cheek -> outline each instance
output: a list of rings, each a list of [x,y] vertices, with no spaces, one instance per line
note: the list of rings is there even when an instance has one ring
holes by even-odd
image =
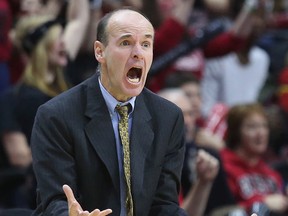
[[[21,5],[21,10],[25,11],[29,13],[30,11],[30,13],[37,12],[40,8],[40,4],[39,2],[34,0],[35,1],[27,0],[22,0]]]
[[[255,133],[253,131],[249,130],[246,130],[242,131],[241,138],[242,136],[242,142],[247,143],[249,143],[254,140],[255,136]]]
[[[50,51],[50,52],[49,56],[51,61],[55,61],[53,62],[57,61],[58,57],[59,58],[57,50],[53,49]]]
[[[107,56],[106,60],[107,64],[108,65],[110,66],[110,70],[114,71],[118,71],[118,73],[116,73],[116,76],[120,75],[121,71],[123,71],[126,63],[127,61],[127,60],[126,56],[122,54],[123,55],[116,53],[112,53],[111,55]]]
[[[245,138],[246,136],[246,140],[252,140],[256,137],[256,133],[252,131],[248,131],[250,132],[246,132],[244,136]]]
[[[60,50],[54,49],[52,49],[49,54],[49,62],[54,65],[65,66],[66,66],[67,62],[67,58],[66,54],[62,54],[61,55]]]
[[[147,58],[146,64],[147,62],[147,67],[150,68],[152,64],[153,60],[153,53],[150,53],[148,54],[146,60]]]
[[[193,106],[198,106],[199,105],[199,101],[200,101],[198,97],[196,96],[192,96],[190,99]]]

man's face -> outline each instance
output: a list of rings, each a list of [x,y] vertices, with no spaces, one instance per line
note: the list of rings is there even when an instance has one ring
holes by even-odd
[[[30,14],[28,15],[38,14],[40,11],[43,5],[40,2],[40,0],[22,0],[21,3],[21,12],[24,14]]]
[[[165,19],[171,16],[173,10],[176,6],[176,1],[174,0],[157,0],[157,2],[159,9],[161,12],[164,19]]]
[[[183,113],[184,119],[185,131],[186,141],[191,141],[193,140],[193,136],[194,134],[196,117],[193,109],[190,102],[188,97],[185,95],[182,97],[180,97],[175,101],[176,105],[180,107]]]
[[[101,82],[108,92],[119,101],[126,101],[131,97],[139,95],[144,87],[148,72],[151,66],[153,57],[153,48],[154,30],[150,22],[137,12],[127,10],[118,12],[111,17],[108,23],[107,29],[108,39],[108,44],[105,46],[102,42],[96,41],[94,46],[96,59],[101,63]]]
[[[192,106],[193,112],[195,117],[198,118],[201,116],[201,111],[202,103],[200,89],[199,84],[193,82],[189,82],[181,86],[181,87],[188,97]]]

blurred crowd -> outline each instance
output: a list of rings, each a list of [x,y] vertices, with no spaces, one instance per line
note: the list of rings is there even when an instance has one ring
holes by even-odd
[[[155,29],[154,50],[154,60],[146,85],[150,90],[179,106],[183,112],[185,123],[186,151],[182,174],[182,183],[179,198],[180,205],[192,216],[200,216],[249,215],[254,212],[261,215],[288,216],[288,0],[0,0],[0,210],[12,208],[21,208],[34,209],[36,205],[36,186],[29,143],[35,115],[39,106],[57,95],[78,84],[96,72],[98,64],[94,56],[93,44],[95,40],[98,21],[105,13],[123,7],[130,7],[142,12],[152,23]]]

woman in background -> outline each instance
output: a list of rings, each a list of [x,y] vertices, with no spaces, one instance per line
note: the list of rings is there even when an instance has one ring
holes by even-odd
[[[227,114],[227,122],[228,126],[227,137],[227,148],[224,148],[221,152],[221,158],[223,163],[224,169],[227,174],[228,185],[238,204],[244,207],[249,214],[252,210],[256,203],[261,204],[267,207],[268,211],[279,214],[287,214],[288,206],[288,198],[284,191],[283,182],[280,175],[266,164],[262,157],[268,146],[269,131],[268,120],[264,108],[259,104],[246,104],[244,105],[237,105],[232,107]]]
[[[29,144],[30,137],[36,112],[39,106],[68,88],[63,75],[61,68],[67,61],[60,41],[57,41],[61,33],[61,26],[54,24],[43,17],[38,18],[34,17],[29,17],[29,19],[25,19],[18,24],[16,31],[16,36],[20,43],[26,44],[23,47],[27,53],[27,64],[20,82],[4,93],[1,97],[1,119],[0,125],[1,131],[1,140],[7,160],[8,166],[3,168],[4,170],[8,169],[10,170],[14,169],[21,170],[24,174],[26,169],[30,169],[32,159]],[[20,184],[20,188],[15,190],[26,191],[20,195],[14,191],[13,186],[7,180],[7,185],[4,184],[3,189],[7,190],[7,197],[5,198],[8,203],[3,206],[14,207],[14,205],[22,207],[30,207],[31,203],[35,200],[35,197],[28,197],[31,193],[33,189],[32,185]],[[40,32],[37,33],[37,26],[41,26],[46,28],[45,37],[44,34],[34,48],[30,41],[33,36],[25,31],[35,29],[35,37],[40,37]],[[29,180],[31,172],[29,170],[29,176]],[[60,55],[61,51],[64,54]]]
[[[36,203],[35,194],[35,188],[36,184],[31,165],[32,160],[29,142],[36,112],[38,107],[52,98],[68,89],[68,85],[65,79],[63,71],[69,61],[74,59],[79,49],[87,27],[89,14],[89,6],[88,1],[78,0],[70,0],[68,6],[67,23],[64,29],[62,25],[58,20],[44,15],[30,16],[23,17],[17,24],[15,29],[14,40],[16,46],[23,50],[27,60],[25,69],[22,77],[18,83],[3,94],[0,98],[0,138],[0,142],[2,143],[7,160],[1,168],[0,172],[13,171],[17,170],[16,174],[20,172],[24,174],[24,181],[17,181],[16,185],[12,183],[9,179],[1,179],[0,189],[1,193],[0,207],[8,208],[17,207],[34,208]]]

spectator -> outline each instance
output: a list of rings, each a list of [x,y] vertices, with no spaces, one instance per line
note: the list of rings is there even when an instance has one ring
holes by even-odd
[[[203,100],[203,112],[204,116],[208,116],[212,109],[217,103],[221,103],[229,107],[236,104],[255,102],[257,101],[261,90],[264,85],[268,75],[270,59],[266,52],[255,44],[257,40],[263,33],[265,29],[265,21],[260,13],[260,8],[258,13],[254,13],[249,22],[253,24],[253,28],[248,37],[245,45],[240,50],[228,54],[224,56],[207,60],[205,65],[204,76],[201,84]],[[242,6],[238,5],[238,11]],[[235,5],[240,3],[235,1]]]
[[[24,0],[19,2],[19,11],[15,19],[15,23],[25,17],[30,16],[49,16],[53,19],[57,19],[64,27],[69,21],[69,24],[65,31],[64,36],[65,43],[71,40],[70,35],[74,35],[73,39],[73,43],[67,46],[68,62],[65,72],[66,79],[73,84],[74,75],[69,69],[74,66],[72,64],[75,60],[81,50],[82,44],[86,35],[86,31],[88,30],[87,26],[90,22],[89,21],[90,12],[87,8],[82,6],[76,10],[72,13],[66,11],[71,11],[70,7],[74,7],[73,4],[75,3],[68,4],[68,1],[64,0],[48,0],[44,1],[40,0]],[[20,78],[22,73],[22,68],[17,65],[21,66],[26,64],[26,59],[15,46],[13,59],[11,59],[10,68],[11,66],[15,84]],[[14,37],[14,30],[12,29],[10,34]],[[92,10],[93,12],[98,11],[97,8]],[[12,65],[17,61],[16,66]],[[79,77],[79,73],[74,76]],[[90,42],[90,48],[93,46]],[[92,32],[95,28],[91,30]],[[79,34],[77,33],[82,32]]]
[[[186,142],[194,142],[199,147],[208,149],[218,151],[224,147],[224,140],[218,135],[213,133],[215,132],[209,128],[207,128],[208,124],[207,120],[210,119],[205,119],[201,112],[202,108],[202,99],[201,92],[200,81],[193,76],[193,74],[182,71],[176,71],[168,76],[165,83],[165,88],[181,88],[185,93],[188,97],[191,105],[192,105],[192,114],[195,119],[193,123],[193,127],[186,127]]]
[[[205,211],[211,189],[212,189],[213,182],[218,172],[219,166],[218,160],[213,156],[207,152],[203,150],[196,150],[196,147],[191,142],[187,140],[189,138],[187,129],[195,125],[196,116],[193,110],[190,102],[184,91],[178,88],[168,88],[160,91],[158,95],[174,103],[181,108],[184,116],[184,124],[186,129],[186,145],[184,165],[182,172],[182,192],[184,189],[184,195],[185,195],[182,206],[187,211],[188,215],[193,216],[203,216]],[[188,178],[188,182],[184,181]],[[187,187],[187,183],[190,185]]]
[[[228,130],[227,137],[227,148],[223,149],[221,153],[224,169],[227,174],[228,184],[238,204],[244,207],[249,214],[253,209],[253,206],[259,203],[263,204],[273,213],[287,215],[288,204],[288,200],[281,175],[272,169],[263,161],[262,157],[267,149],[269,133],[268,122],[266,114],[262,106],[258,104],[234,105],[229,111],[227,117]]]
[[[247,35],[251,29],[250,23],[246,21],[250,18],[251,12],[243,9],[232,27],[223,33],[214,38],[198,49],[189,52],[176,57],[172,61],[165,65],[165,69],[157,71],[153,76],[151,75],[147,83],[148,88],[155,92],[159,91],[162,88],[166,78],[169,74],[179,70],[184,70],[194,74],[198,79],[202,78],[203,67],[205,63],[204,57],[211,57],[220,56],[239,49],[244,42]],[[191,14],[193,14],[193,8],[194,0],[184,1],[159,1],[152,0],[143,2],[143,12],[151,19],[153,24],[156,29],[155,40],[155,59],[158,60],[169,51],[171,52],[183,43],[186,43],[196,37],[195,35],[198,29],[193,27],[190,21]],[[202,37],[208,37],[206,35]]]
[[[82,37],[80,33],[75,37],[75,31],[82,29],[86,22],[76,21],[75,19],[85,20],[86,15],[80,18],[81,13],[86,13],[85,8],[88,10],[88,1],[78,0],[74,0],[69,3],[69,13],[71,19],[63,31],[63,27],[58,21],[46,16],[27,16],[19,21],[15,29],[15,43],[19,45],[26,53],[28,60],[23,77],[19,83],[6,91],[1,98],[0,125],[1,143],[3,143],[4,149],[8,159],[9,167],[3,167],[4,170],[15,168],[20,169],[24,172],[28,170],[27,178],[29,182],[33,173],[31,166],[32,159],[30,148],[30,138],[36,112],[39,106],[69,88],[64,76],[63,70],[67,63],[67,58],[73,58]],[[12,191],[8,192],[9,198],[3,200],[10,202],[7,207],[18,207],[35,208],[35,182],[27,187],[23,195],[29,198],[21,198],[19,194],[14,196]],[[15,198],[21,200],[21,204],[13,202]],[[9,181],[2,187],[9,186]],[[69,44],[73,37],[73,43]],[[12,187],[12,190],[16,189]]]
[[[13,10],[13,21],[14,25],[11,28],[10,33],[10,37],[13,41],[13,38],[15,33],[14,29],[17,22],[27,16],[51,16],[51,19],[59,16],[60,21],[60,14],[64,11],[66,11],[67,1],[63,0],[24,0],[10,0],[10,4]],[[8,62],[9,66],[9,70],[11,79],[11,85],[16,84],[20,80],[25,68],[26,61],[26,57],[23,57],[23,53],[14,45],[12,47],[12,53],[11,57]],[[64,22],[66,20],[63,20],[63,24]],[[62,14],[61,17],[62,20]]]
[[[37,44],[37,48],[30,56],[25,73],[24,74],[22,83],[13,87],[4,93],[1,99],[1,135],[3,144],[8,157],[9,163],[12,167],[18,167],[25,169],[30,166],[32,160],[29,143],[33,122],[38,106],[48,100],[53,96],[67,89],[63,76],[63,73],[55,71],[54,73],[50,73],[44,69],[46,64],[47,69],[51,67],[53,63],[48,63],[48,58],[40,54],[45,47],[55,46],[55,42],[51,43],[52,40],[57,40],[60,34],[60,26],[54,27],[49,26],[51,32],[47,32],[46,40],[41,41]],[[59,58],[57,64],[63,64],[64,58],[60,54],[60,50],[56,58]],[[36,23],[34,23],[34,26],[38,26],[44,23],[46,20],[37,19]],[[31,25],[32,20],[31,19],[27,22],[27,26]],[[36,197],[32,197],[28,202],[33,202]],[[24,207],[34,208],[30,204]],[[59,50],[63,48],[58,45]],[[27,191],[26,194],[33,194]],[[20,40],[24,40],[24,38],[19,38]],[[53,59],[49,59],[50,62]]]

